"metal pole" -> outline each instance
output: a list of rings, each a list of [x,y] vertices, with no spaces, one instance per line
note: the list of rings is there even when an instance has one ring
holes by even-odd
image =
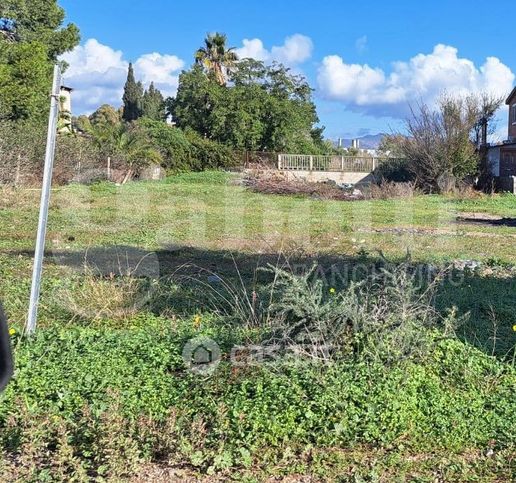
[[[38,303],[40,291],[40,285],[46,233],[50,193],[56,140],[58,115],[59,111],[59,100],[61,84],[61,71],[57,64],[54,69],[53,83],[50,108],[46,149],[43,182],[41,196],[39,218],[31,289],[29,308],[26,330],[26,335],[32,335],[36,328]]]

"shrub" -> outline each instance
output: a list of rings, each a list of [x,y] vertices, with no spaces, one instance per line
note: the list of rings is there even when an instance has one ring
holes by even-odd
[[[29,184],[33,183],[41,172],[43,163],[45,148],[45,129],[42,124],[26,122],[0,122],[0,184],[8,184],[12,185]]]
[[[198,171],[213,169],[233,167],[237,165],[237,157],[232,149],[220,143],[212,141],[201,136],[193,130],[187,130],[186,136],[191,145],[192,153],[191,169]]]
[[[408,160],[400,158],[395,158],[391,159],[388,159],[380,164],[373,173],[376,180],[380,183],[383,181],[392,182],[411,182],[415,180],[415,176],[410,167]]]
[[[57,140],[54,164],[54,170],[53,181],[58,184],[66,184],[74,181],[85,182],[91,182],[107,178],[107,162],[100,150],[91,137],[79,135],[60,135]]]
[[[400,138],[401,142],[400,149],[404,157],[410,161],[410,166],[416,178],[418,186],[428,191],[444,192],[454,188],[456,181],[477,174],[480,168],[480,155],[476,147],[480,141],[480,132],[484,123],[490,121],[503,102],[503,98],[498,98],[485,94],[452,97],[444,93],[439,100],[435,110],[424,104],[418,105],[406,123],[407,137]]]
[[[377,184],[371,184],[370,193],[371,198],[376,199],[408,198],[414,196],[417,192],[414,182],[390,182],[385,180]]]
[[[192,146],[184,134],[181,130],[167,125],[161,122],[153,121],[149,119],[142,119],[138,123],[147,133],[153,143],[162,153],[164,159],[162,164],[167,171],[172,172],[177,172],[189,169],[192,156]]]
[[[433,301],[435,290],[440,279],[439,275],[430,276],[431,280],[425,280],[425,274],[406,263],[395,266],[385,265],[359,283],[354,282],[340,290],[326,287],[320,279],[313,276],[315,268],[303,275],[296,275],[282,269],[274,268],[273,303],[266,318],[272,321],[273,340],[282,345],[309,344],[319,358],[324,349],[331,348],[331,357],[359,360],[372,357],[380,361],[411,358],[420,359],[433,350],[434,330],[441,329],[445,337],[454,337],[453,327],[459,323],[452,312],[450,317],[443,319],[434,308]]]
[[[18,122],[14,123],[2,122],[0,126],[0,184],[28,185],[41,183],[46,142],[46,126],[39,124]],[[71,135],[61,135],[57,136],[53,175],[53,182],[59,185],[68,183],[72,181],[86,179],[90,180],[105,177],[106,169],[106,164],[99,149],[90,137]],[[102,175],[97,172],[102,169]]]
[[[192,131],[186,133],[182,130],[175,127],[169,126],[164,123],[147,119],[142,119],[139,123],[148,134],[153,143],[162,153],[164,158],[163,163],[164,168],[170,173],[193,170],[200,171],[207,169],[220,168],[234,166],[236,162],[235,155],[231,149],[223,145],[204,138]]]

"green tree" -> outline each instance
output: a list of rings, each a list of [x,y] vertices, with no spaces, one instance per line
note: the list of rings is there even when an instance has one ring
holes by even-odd
[[[153,82],[150,83],[149,89],[144,92],[142,103],[142,111],[144,116],[153,120],[159,121],[164,120],[165,116],[165,101],[163,96],[161,92],[155,87]]]
[[[226,73],[231,71],[234,67],[238,59],[237,55],[233,48],[227,48],[227,35],[218,32],[213,34],[208,34],[204,41],[206,46],[199,48],[195,55],[195,60],[197,64],[202,66],[220,85],[226,85]]]
[[[143,88],[141,82],[136,82],[134,72],[133,66],[130,62],[129,66],[127,80],[124,88],[123,103],[124,107],[123,112],[123,121],[129,122],[137,120],[142,114]]]
[[[250,59],[241,60],[230,76],[231,84],[226,87],[214,82],[198,65],[180,75],[177,97],[168,101],[168,110],[180,128],[191,128],[207,138],[241,150],[288,151],[317,153],[326,149],[322,140],[322,129],[317,127],[318,120],[315,106],[312,100],[312,90],[303,77],[290,74],[289,69],[279,64],[266,66],[261,62]]]
[[[115,108],[108,104],[104,104],[97,109],[94,113],[90,115],[89,119],[93,125],[107,125],[114,126],[120,124],[121,120],[119,111],[115,109]]]
[[[17,41],[24,43],[30,43],[37,42],[45,46],[48,59],[53,62],[57,60],[58,56],[74,48],[80,41],[79,29],[73,24],[69,24],[63,27],[65,12],[63,8],[58,5],[56,0],[3,0],[0,4],[0,18],[7,18],[13,20]]]
[[[84,132],[86,133],[91,131],[92,127],[91,121],[90,120],[88,116],[84,115],[80,115],[80,116],[72,118],[72,122],[75,131]]]
[[[44,45],[38,42],[20,43],[10,43],[0,40],[0,119],[13,121],[31,119],[35,121],[44,119],[48,110],[48,94],[50,90],[52,66],[48,61],[47,50]]]
[[[179,84],[178,91],[175,98],[167,100],[167,110],[172,116],[178,127],[185,128],[189,127],[204,136],[210,138],[214,136],[214,125],[216,114],[224,106],[224,88],[217,83],[210,80],[200,65],[194,65],[191,70],[182,72],[179,77]]]
[[[51,82],[52,65],[57,59],[59,55],[74,48],[80,40],[78,28],[72,24],[62,27],[66,12],[53,0],[1,0],[0,5],[0,18],[8,19],[8,35],[0,35],[0,119],[7,119],[15,121],[30,119],[34,122],[41,122],[45,119],[48,108],[48,98]]]

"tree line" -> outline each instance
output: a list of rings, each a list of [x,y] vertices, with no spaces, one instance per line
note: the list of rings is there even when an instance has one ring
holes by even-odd
[[[78,129],[87,130],[89,123],[108,118],[112,120],[118,117],[121,122],[131,123],[143,118],[159,121],[171,120],[178,129],[195,131],[202,137],[240,151],[289,151],[303,153],[326,153],[331,146],[324,142],[315,105],[312,98],[312,89],[304,77],[292,74],[288,68],[278,63],[267,65],[253,59],[239,59],[232,48],[228,48],[226,35],[219,33],[207,35],[202,46],[195,52],[193,66],[180,74],[177,95],[166,99],[152,82],[146,91],[141,81],[136,80],[133,65],[129,66],[123,97],[123,105],[117,116],[115,108],[105,105],[88,118],[81,116],[77,121]]]
[[[207,34],[201,47],[194,52],[192,66],[181,73],[176,96],[166,98],[152,81],[147,89],[136,77],[133,65],[129,66],[120,109],[104,104],[89,116],[83,115],[73,119],[79,153],[68,150],[69,156],[83,156],[87,145],[95,157],[118,159],[133,174],[148,163],[159,163],[169,171],[231,166],[236,163],[236,151],[289,152],[303,154],[355,154],[337,147],[323,137],[324,128],[320,126],[311,86],[303,76],[297,75],[280,63],[269,64],[249,58],[239,59],[224,33]],[[414,106],[403,131],[384,138],[382,150],[403,160],[384,165],[381,175],[387,180],[412,180],[427,191],[442,191],[445,185],[471,177],[488,177],[485,157],[479,147],[479,133],[487,130],[503,99],[485,94],[462,96],[443,95],[435,107],[422,104]],[[64,25],[65,11],[53,0],[3,0],[0,6],[0,124],[12,124],[1,131],[13,134],[35,124],[41,133],[47,117],[52,68],[62,54],[74,48],[80,41],[79,29],[73,24]],[[0,143],[3,164],[14,155],[13,144],[5,141]],[[30,151],[24,145],[20,155],[29,163],[40,162],[23,154]],[[69,148],[74,146],[73,141],[67,141]],[[33,136],[33,143],[42,143]],[[25,139],[22,134],[13,139]]]

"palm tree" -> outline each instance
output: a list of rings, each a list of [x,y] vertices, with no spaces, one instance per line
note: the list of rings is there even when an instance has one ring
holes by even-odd
[[[227,39],[227,35],[220,33],[213,34],[208,34],[205,40],[205,46],[197,50],[195,57],[196,63],[203,66],[207,72],[212,73],[219,84],[226,85],[226,72],[233,68],[238,59],[235,49],[226,47]]]
[[[159,164],[162,160],[162,156],[159,150],[155,148],[143,132],[133,125],[125,123],[120,123],[116,125],[109,125],[104,123],[100,123],[92,127],[90,132],[95,143],[105,152],[112,156],[121,160],[127,165],[128,170],[122,183],[124,183],[131,179],[137,170],[150,164]]]

